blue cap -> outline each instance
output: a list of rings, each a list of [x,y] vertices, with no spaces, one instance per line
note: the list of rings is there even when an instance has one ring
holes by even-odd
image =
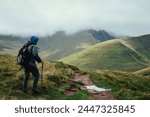
[[[39,39],[39,38],[35,36],[31,36],[30,41],[30,42],[37,43]]]

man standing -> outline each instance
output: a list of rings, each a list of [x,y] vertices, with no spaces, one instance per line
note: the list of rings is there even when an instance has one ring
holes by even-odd
[[[34,36],[32,36],[28,42],[27,44],[28,46],[27,50],[28,48],[28,53],[30,56],[27,64],[23,66],[24,70],[23,86],[23,92],[26,93],[28,92],[27,87],[29,75],[31,72],[34,78],[33,81],[32,94],[39,94],[39,91],[37,90],[37,86],[39,78],[39,71],[36,65],[36,60],[39,64],[40,63],[44,64],[43,63],[41,59],[38,54],[38,51],[39,49],[36,45],[39,39],[38,37]]]

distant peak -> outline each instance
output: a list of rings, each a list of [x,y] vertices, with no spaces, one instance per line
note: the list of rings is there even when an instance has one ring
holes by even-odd
[[[95,30],[89,30],[89,31],[95,39],[97,39],[101,41],[109,40],[115,38],[115,37],[107,32],[108,31],[102,30],[97,31]]]

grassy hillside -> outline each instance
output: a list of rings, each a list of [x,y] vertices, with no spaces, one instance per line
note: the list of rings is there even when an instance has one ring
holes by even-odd
[[[74,53],[77,52],[78,52],[87,48],[90,47],[90,46],[103,41],[112,39],[115,37],[113,36],[112,36],[105,31],[86,30],[85,30],[70,34],[65,34],[67,33],[63,31],[59,31],[52,35],[46,38],[45,36],[43,40],[40,40],[39,45],[41,48],[41,55],[48,59],[53,60],[57,60],[64,57]]]
[[[145,36],[130,38],[122,39],[118,39],[107,41],[100,43],[97,44],[82,51],[69,56],[59,60],[62,61],[68,64],[71,64],[79,67],[80,68],[89,70],[106,69],[113,70],[132,71],[136,71],[138,70],[146,67],[149,66],[150,60],[150,45],[149,47],[150,41],[150,35],[145,35]]]
[[[135,72],[133,73],[136,74],[143,76],[149,77],[150,75],[150,67],[149,67],[142,69]]]
[[[140,76],[124,72],[116,71],[98,71],[90,74],[90,76],[92,80],[97,86],[102,87],[106,87],[112,89],[111,91],[115,96],[118,99],[130,99],[128,100],[133,99],[150,99],[150,77],[145,77],[145,78]]]
[[[45,61],[44,66],[44,76],[43,83],[41,86],[41,79],[39,82],[38,87],[41,91],[40,95],[34,96],[31,92],[33,77],[30,77],[28,86],[29,90],[29,94],[24,94],[22,91],[22,85],[23,71],[18,72],[19,66],[15,63],[16,58],[9,55],[0,55],[0,99],[52,99],[50,100],[54,99],[56,100],[61,99],[81,99],[79,100],[86,99],[94,99],[91,93],[81,89],[82,84],[73,82],[74,77],[76,73],[85,74],[89,74],[92,81],[95,84],[99,87],[108,88],[110,88],[116,99],[150,99],[150,78],[148,77],[144,77],[136,75],[123,72],[115,71],[106,71],[86,72],[80,71],[77,67],[65,64],[61,62],[50,61]],[[70,91],[76,89],[78,90],[72,94],[74,95],[66,95],[66,92]],[[41,65],[39,65],[39,70],[41,70]]]
[[[17,55],[18,52],[20,47],[21,47],[21,43],[11,42],[13,41],[7,40],[0,40],[0,54],[8,54]]]
[[[90,30],[83,30],[85,31],[81,31],[71,34],[66,34],[66,32],[64,31],[59,31],[55,33],[50,36],[39,37],[40,39],[38,45],[40,48],[40,53],[44,58],[52,60],[57,60],[61,58],[82,50],[83,50],[92,45],[102,41],[113,39],[115,37],[103,30],[102,31]],[[20,37],[8,35],[0,35],[0,54],[7,54],[16,55],[20,47],[28,41],[30,37]]]
[[[43,43],[42,41],[44,40],[40,40],[41,42],[41,44],[39,41],[39,45],[41,49],[41,55],[48,59],[52,60],[56,60],[74,53],[82,50],[94,44],[100,42],[94,38],[93,37],[88,31],[82,31],[71,35],[67,35],[64,31],[60,31],[58,32],[57,32],[48,38],[46,39],[46,43]]]
[[[25,43],[25,39],[21,37],[9,35],[0,35],[0,54],[7,54],[16,55],[18,51],[18,49],[23,45],[21,44]]]
[[[41,94],[38,96],[33,96],[31,92],[33,78],[31,77],[30,76],[29,85],[29,92],[28,94],[24,94],[22,91],[22,85],[23,71],[19,71],[18,73],[19,66],[15,63],[16,58],[9,55],[0,55],[0,99],[92,99],[91,95],[87,92],[82,90],[80,90],[76,93],[74,95],[68,96],[65,95],[65,92],[74,88],[80,89],[79,88],[78,84],[73,83],[72,80],[74,76],[74,73],[78,73],[80,71],[76,67],[64,64],[60,62],[45,62],[44,67],[44,74],[43,85],[40,84],[41,80],[40,79],[39,84],[38,86],[41,91]],[[41,70],[41,66],[39,64],[39,70]]]

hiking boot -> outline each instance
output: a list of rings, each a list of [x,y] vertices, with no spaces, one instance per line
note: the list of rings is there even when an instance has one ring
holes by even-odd
[[[35,95],[39,95],[40,93],[41,92],[36,89],[32,89],[32,94]]]

